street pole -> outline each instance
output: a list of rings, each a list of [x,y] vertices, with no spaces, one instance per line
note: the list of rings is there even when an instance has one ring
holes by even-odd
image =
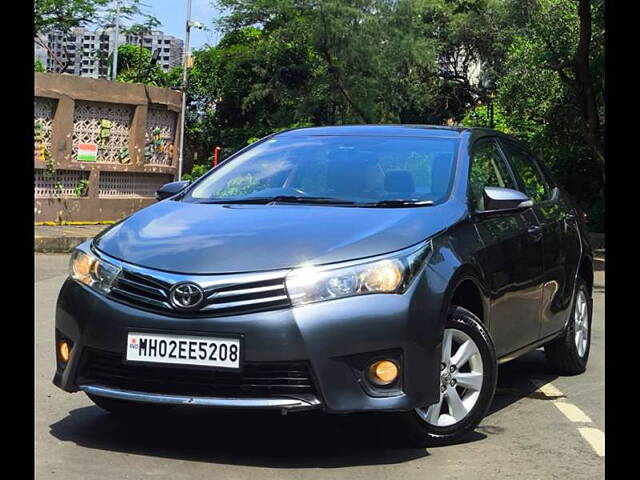
[[[489,106],[490,110],[490,128],[492,129],[495,127],[494,122],[494,95],[493,91],[490,95],[490,102]]]
[[[493,129],[494,127],[494,110],[493,99],[491,99],[489,104],[490,116],[490,128]]]
[[[187,9],[187,15],[184,50],[183,63],[182,95],[181,123],[180,130],[179,158],[178,161],[178,173],[177,180],[180,180],[182,176],[184,143],[184,136],[186,111],[186,100],[187,78],[187,68],[189,52],[189,39],[191,24],[191,10],[192,0],[188,0]]]
[[[112,70],[112,80],[115,80],[117,76],[118,54],[119,29],[120,13],[120,4],[121,0],[117,0],[117,5],[115,22],[114,43],[113,61]]]

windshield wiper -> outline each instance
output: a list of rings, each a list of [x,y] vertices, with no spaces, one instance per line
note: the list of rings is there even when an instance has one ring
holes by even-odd
[[[290,195],[279,195],[281,196],[263,197],[253,197],[234,199],[217,199],[201,202],[199,203],[214,204],[267,204],[279,202],[286,203],[308,203],[323,204],[346,205],[354,204],[354,201],[342,200],[337,198],[329,197],[294,196]]]
[[[407,200],[389,199],[373,203],[363,204],[364,206],[381,207],[411,207],[432,206],[434,201],[430,200]]]

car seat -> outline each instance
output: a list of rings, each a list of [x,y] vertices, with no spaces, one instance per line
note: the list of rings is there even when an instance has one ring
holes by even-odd
[[[384,180],[384,187],[387,192],[392,193],[404,194],[406,195],[415,193],[415,181],[412,172],[405,170],[391,170],[386,172]]]

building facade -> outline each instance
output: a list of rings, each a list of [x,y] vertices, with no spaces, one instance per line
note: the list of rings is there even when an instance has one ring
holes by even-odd
[[[83,77],[98,78],[108,78],[110,71],[109,57],[113,52],[116,44],[115,30],[111,28],[92,31],[81,27],[76,27],[66,34],[59,31],[39,32],[40,39],[48,45],[48,50],[35,42],[35,58],[40,60],[48,72],[58,73],[62,72],[62,67],[68,60],[69,64],[65,72],[71,74]],[[157,63],[163,71],[168,72],[171,68],[182,65],[183,51],[183,40],[156,30],[142,36],[128,34],[120,30],[118,37],[118,45],[129,44],[139,46],[142,39],[142,47],[153,53],[156,49],[160,50]]]

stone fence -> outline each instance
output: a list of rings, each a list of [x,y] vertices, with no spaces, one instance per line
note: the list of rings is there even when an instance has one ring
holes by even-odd
[[[181,93],[168,89],[67,75],[35,73],[34,124],[35,222],[78,222],[115,221],[155,201],[154,194],[158,187],[177,178]]]

